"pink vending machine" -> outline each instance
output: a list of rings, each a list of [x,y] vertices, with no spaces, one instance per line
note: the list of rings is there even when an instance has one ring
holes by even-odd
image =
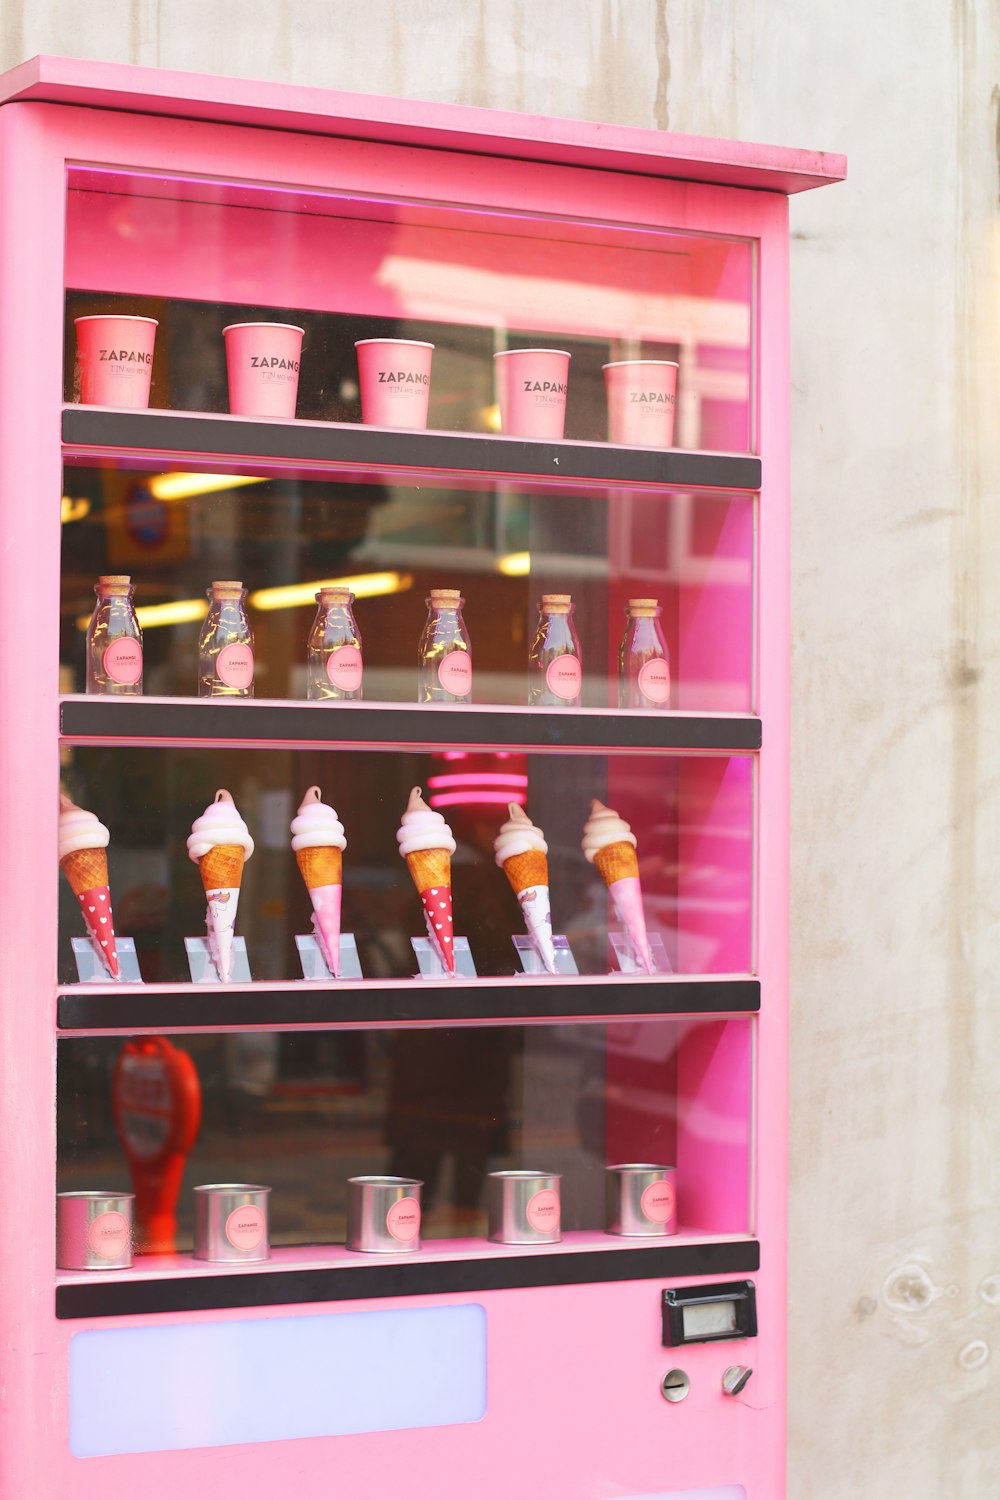
[[[0,79],[0,725],[2,972],[2,1452],[4,1500],[265,1493],[358,1500],[778,1500],[784,1485],[788,814],[788,195],[842,178],[842,158],[610,127],[57,59],[36,59]]]

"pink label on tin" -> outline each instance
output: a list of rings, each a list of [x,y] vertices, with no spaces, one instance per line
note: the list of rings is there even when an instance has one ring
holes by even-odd
[[[672,1181],[666,1180],[650,1184],[644,1191],[640,1201],[642,1214],[651,1222],[659,1224],[667,1223],[674,1215],[676,1203],[675,1190]]]
[[[103,667],[105,675],[112,681],[121,685],[134,685],[142,678],[143,660],[142,647],[139,641],[129,637],[121,637],[111,642],[105,650],[103,658]]]
[[[638,685],[644,696],[654,703],[666,703],[670,695],[670,674],[668,664],[664,658],[652,658],[643,664],[638,673]]]
[[[404,1197],[391,1206],[386,1217],[386,1226],[389,1233],[395,1240],[405,1243],[413,1241],[419,1233],[421,1222],[421,1209],[418,1200],[412,1197]]]
[[[546,1189],[534,1194],[527,1204],[525,1214],[529,1225],[538,1233],[554,1233],[560,1229],[560,1203],[559,1196],[554,1190]]]
[[[219,653],[216,663],[216,672],[221,682],[226,686],[239,689],[248,687],[252,684],[254,672],[254,653],[249,645],[238,643],[223,648]]]
[[[546,684],[548,689],[554,696],[567,701],[574,699],[580,695],[582,680],[582,670],[579,658],[571,654],[564,654],[552,659],[546,671]]]
[[[93,1254],[104,1260],[116,1260],[122,1257],[128,1249],[130,1233],[128,1220],[120,1213],[112,1211],[97,1215],[91,1222],[88,1229],[88,1245]]]
[[[363,664],[361,652],[352,645],[344,645],[331,653],[327,660],[326,670],[330,684],[344,691],[355,691],[362,686]]]
[[[226,1238],[235,1249],[243,1251],[251,1251],[258,1248],[264,1240],[266,1231],[266,1221],[262,1210],[252,1205],[234,1210],[227,1218],[225,1229]]]
[[[454,651],[444,657],[438,666],[438,677],[441,687],[446,691],[456,696],[462,696],[471,691],[472,679],[472,667],[471,656],[468,652]]]

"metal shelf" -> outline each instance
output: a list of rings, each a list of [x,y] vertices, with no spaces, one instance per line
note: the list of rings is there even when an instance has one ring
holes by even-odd
[[[711,1016],[758,1013],[760,1006],[760,981],[751,977],[699,978],[588,975],[570,978],[525,976],[447,981],[346,981],[327,987],[307,982],[234,986],[155,985],[75,986],[61,990],[57,1002],[57,1026],[75,1034],[193,1031],[254,1027],[271,1029],[394,1026],[426,1023],[467,1025],[680,1016]]]
[[[269,1263],[223,1269],[185,1256],[140,1257],[133,1269],[88,1276],[62,1272],[55,1296],[56,1318],[68,1320],[433,1295],[482,1293],[497,1290],[702,1276],[751,1274],[760,1268],[760,1243],[747,1237],[702,1235],[688,1230],[667,1242],[629,1241],[587,1232],[569,1234],[558,1244],[539,1247],[511,1247],[480,1240],[426,1242],[420,1253],[372,1257],[347,1251],[342,1245],[275,1250]]]
[[[295,701],[93,697],[77,696],[60,700],[60,726],[63,739],[71,743],[103,742],[160,744],[345,745],[355,747],[433,750],[459,747],[565,751],[755,751],[761,747],[761,720],[751,715],[709,715],[602,710],[549,709],[536,707],[378,703],[307,703]]]
[[[223,415],[157,410],[130,410],[71,405],[62,410],[63,457],[68,462],[134,458],[144,468],[159,459],[223,466],[227,472],[260,471],[318,478],[340,471],[374,480],[384,473],[465,477],[479,481],[522,479],[561,486],[591,484],[616,488],[659,487],[757,491],[761,488],[761,460],[753,456],[683,450],[636,449],[604,443],[551,442],[510,437],[434,431],[401,431],[350,424],[252,419]]]

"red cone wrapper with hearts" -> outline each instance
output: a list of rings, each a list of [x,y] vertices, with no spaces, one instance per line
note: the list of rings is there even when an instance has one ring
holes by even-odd
[[[447,973],[455,975],[454,939],[450,863],[457,846],[447,823],[440,813],[429,808],[423,800],[419,786],[412,789],[397,835],[400,853],[406,860],[413,882],[421,897],[429,938]]]
[[[107,849],[110,833],[94,814],[78,807],[65,794],[61,794],[59,821],[59,862],[78,899],[90,939],[112,978],[121,978],[115,940],[114,923],[108,880]]]

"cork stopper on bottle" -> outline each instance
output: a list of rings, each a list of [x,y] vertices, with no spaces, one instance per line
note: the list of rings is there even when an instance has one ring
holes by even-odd
[[[324,607],[335,606],[349,606],[353,603],[355,596],[347,587],[325,587],[320,589],[315,596],[317,602]]]
[[[429,599],[429,606],[436,609],[447,608],[458,608],[462,602],[461,591],[457,589],[431,588]]]
[[[211,595],[216,601],[239,600],[243,594],[243,581],[228,581],[213,581],[211,585]]]
[[[544,594],[541,600],[541,609],[543,613],[552,614],[563,614],[568,613],[571,607],[571,594]]]
[[[128,594],[131,588],[131,580],[130,575],[99,575],[96,591],[105,596],[123,596]]]
[[[658,599],[642,598],[628,600],[627,613],[630,618],[654,617],[659,609],[659,603]]]

